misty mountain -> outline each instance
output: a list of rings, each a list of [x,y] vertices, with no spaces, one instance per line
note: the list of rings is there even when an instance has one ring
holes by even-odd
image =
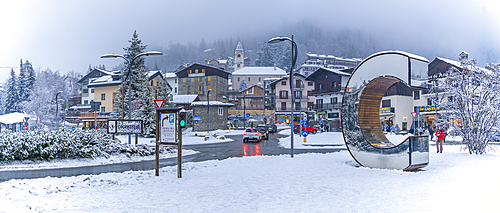
[[[164,56],[146,58],[146,65],[153,70],[159,69],[168,72],[172,72],[184,64],[203,63],[207,60],[216,59],[224,59],[228,57],[233,57],[237,43],[241,40],[246,57],[250,58],[252,66],[256,66],[258,54],[270,38],[281,36],[293,37],[298,46],[298,56],[297,67],[304,62],[306,53],[322,54],[345,58],[358,58],[362,59],[376,52],[387,50],[400,50],[426,57],[431,62],[436,56],[458,60],[458,52],[454,52],[461,47],[452,49],[437,48],[431,44],[421,43],[417,40],[393,35],[376,34],[360,29],[344,27],[340,28],[322,28],[308,21],[302,21],[295,24],[285,25],[280,29],[273,32],[256,33],[255,35],[243,35],[237,38],[231,37],[209,41],[202,39],[196,42],[189,42],[185,44],[170,42],[168,46],[149,46],[148,49],[162,51]],[[481,52],[472,53],[471,58],[476,58],[481,66],[487,63],[500,61],[498,51],[491,47],[480,49]],[[280,49],[273,54],[273,61],[282,69],[289,69],[279,57],[286,54],[291,46],[290,42],[276,43],[274,49]],[[113,70],[120,69],[116,66]]]

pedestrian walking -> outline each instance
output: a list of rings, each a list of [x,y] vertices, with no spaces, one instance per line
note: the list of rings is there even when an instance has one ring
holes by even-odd
[[[444,129],[443,129],[439,127],[437,128],[439,129],[437,129],[435,134],[437,138],[436,146],[437,148],[437,153],[442,153],[443,149],[443,145],[445,134],[445,133]]]

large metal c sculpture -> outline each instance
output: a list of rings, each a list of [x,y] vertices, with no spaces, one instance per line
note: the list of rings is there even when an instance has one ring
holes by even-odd
[[[387,90],[395,84],[406,86],[407,89],[423,87],[427,74],[428,60],[422,57],[399,51],[387,51],[374,54],[363,60],[353,72],[347,84],[342,101],[342,131],[346,145],[351,155],[360,165],[375,168],[413,170],[427,166],[429,159],[429,145],[427,136],[411,136],[405,137],[400,135],[387,137],[382,128],[380,113],[380,108],[382,99]],[[410,114],[413,110],[413,97],[402,97],[398,100],[404,102],[391,110],[391,115],[394,119],[405,117],[409,122]]]

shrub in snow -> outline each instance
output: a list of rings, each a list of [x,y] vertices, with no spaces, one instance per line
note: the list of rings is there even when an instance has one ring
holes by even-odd
[[[100,156],[108,157],[110,155],[116,153],[127,153],[127,155],[132,155],[136,154],[142,156],[152,155],[155,154],[155,148],[144,145],[130,145],[120,144],[118,140],[113,140],[112,135],[108,134],[103,130],[92,130],[80,132],[72,132],[60,127],[58,131],[50,131],[41,129],[24,133],[15,132],[11,132],[7,130],[0,133],[0,162],[6,162],[16,160],[44,160],[49,161],[54,159],[79,158],[94,158]],[[160,152],[172,150],[164,148]]]

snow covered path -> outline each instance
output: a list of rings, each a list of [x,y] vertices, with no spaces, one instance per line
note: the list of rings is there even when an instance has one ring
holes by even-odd
[[[0,183],[0,212],[28,212],[35,211],[58,212],[440,212],[497,212],[500,207],[497,194],[500,190],[499,174],[495,169],[500,166],[500,153],[493,153],[480,156],[460,152],[460,146],[447,145],[442,154],[430,152],[430,165],[420,172],[405,172],[394,170],[374,169],[358,167],[347,151],[327,154],[300,154],[291,159],[289,155],[275,156],[261,156],[227,159],[183,164],[183,178],[177,179],[175,166],[162,168],[159,177],[154,176],[154,170],[58,178],[49,178],[22,180],[12,180]]]

